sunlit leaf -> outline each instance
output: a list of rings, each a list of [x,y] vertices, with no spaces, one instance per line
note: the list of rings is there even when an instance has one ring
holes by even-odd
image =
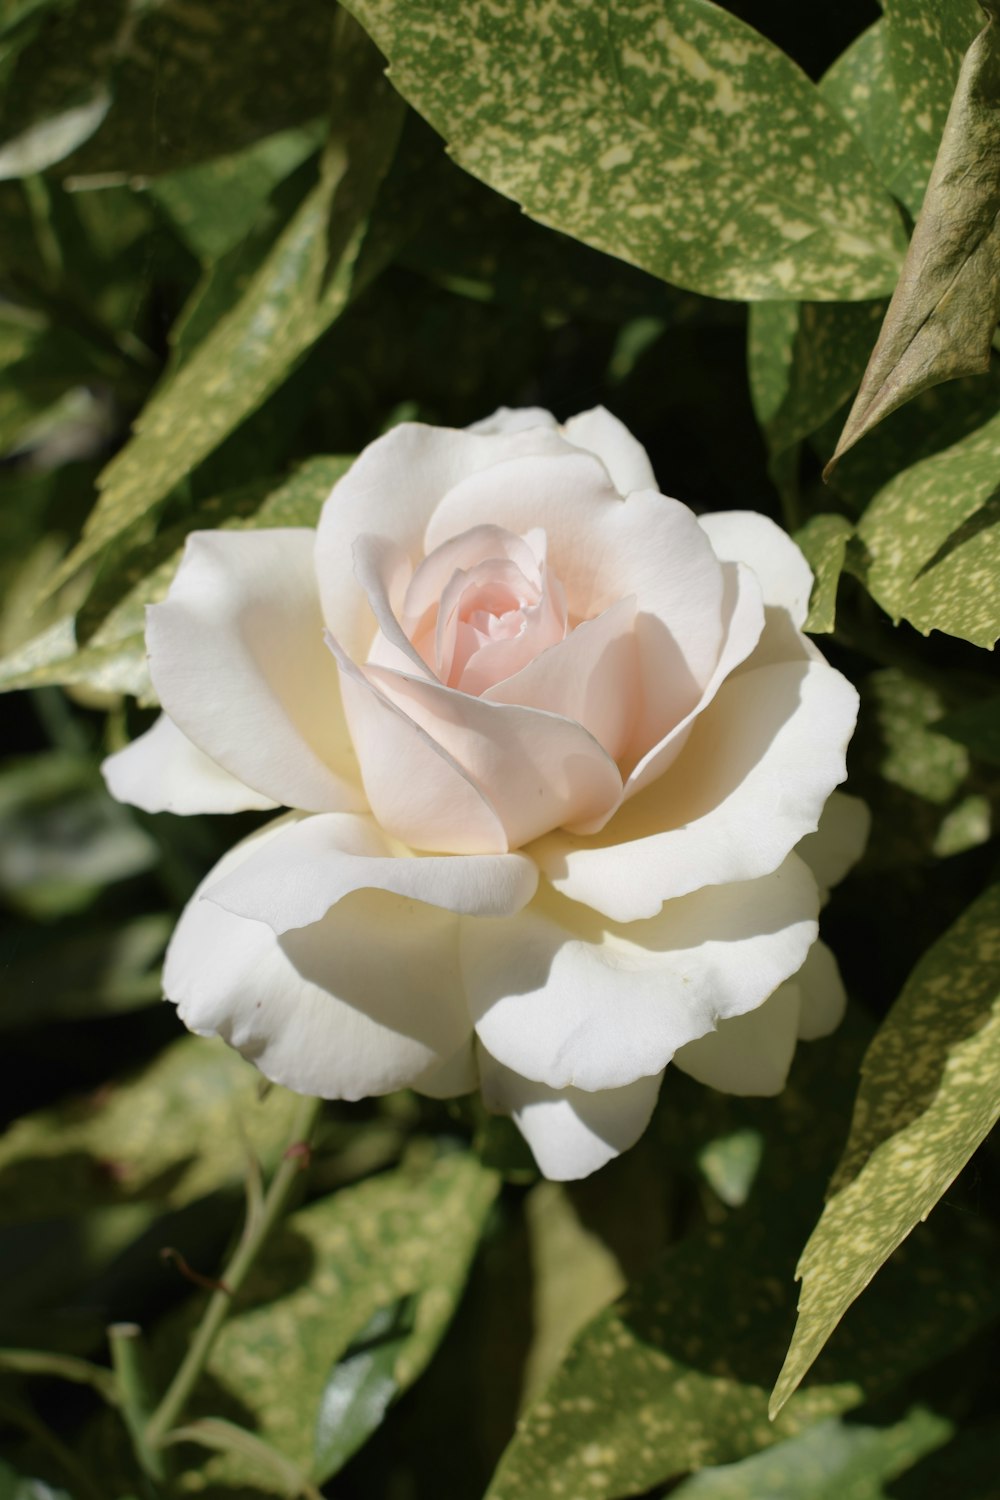
[[[1000,17],[995,0],[985,0],[987,24],[966,55],[933,170],[903,269],[856,399],[829,467],[884,417],[921,391],[940,382],[987,371],[1000,307]]]
[[[378,61],[369,48],[360,59],[353,44],[341,59],[347,78],[340,123],[325,154],[322,176],[282,234],[237,306],[226,315],[179,373],[145,408],[132,440],[105,471],[101,497],[89,521],[83,539],[60,573],[69,576],[164,497],[277,387],[295,363],[335,319],[358,289],[355,273],[365,237],[366,218],[379,183],[389,165],[400,126],[402,108],[378,75]],[[378,267],[366,260],[367,277]]]
[[[912,1468],[922,1458],[945,1443],[953,1430],[951,1422],[926,1408],[916,1407],[888,1427],[831,1419],[820,1422],[794,1438],[735,1464],[706,1470],[685,1480],[672,1493],[676,1500],[806,1500],[889,1500],[886,1484]]]
[[[805,629],[812,633],[829,633],[835,628],[837,590],[841,573],[843,569],[848,541],[854,531],[852,525],[842,516],[825,514],[813,517],[794,537],[814,572],[814,582]]]
[[[900,106],[890,57],[889,22],[884,18],[877,21],[851,43],[823,77],[819,86],[824,97],[855,130],[876,165],[886,188],[901,200],[915,218],[922,200],[934,153],[925,161],[929,138],[924,131],[915,141],[915,109]],[[910,13],[914,7],[893,5],[893,13]]]
[[[885,485],[871,502],[856,531],[865,548],[864,582],[870,593],[896,621],[903,617],[927,635],[933,628],[989,649],[1000,634],[1000,597],[995,584],[1000,571],[1000,493],[998,481],[1000,458],[1000,417],[995,417],[977,431],[942,452],[903,470]]]
[[[796,1330],[772,1399],[772,1411],[780,1411],[844,1314],[896,1248],[930,1212],[1000,1115],[1000,888],[993,885],[919,962],[865,1057],[851,1133],[822,1216],[803,1253],[797,1270],[803,1282]]]
[[[563,0],[545,7],[529,0],[508,6],[408,0],[352,0],[351,8],[389,57],[393,82],[445,139],[461,165],[519,203],[538,220],[680,285],[721,297],[853,299],[882,295],[893,286],[904,239],[897,217],[858,141],[789,58],[729,12],[704,0],[676,0],[667,10],[649,0],[621,0],[611,12]]]

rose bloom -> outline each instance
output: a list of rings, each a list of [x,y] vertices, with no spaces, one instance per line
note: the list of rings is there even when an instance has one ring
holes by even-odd
[[[488,1109],[512,1115],[546,1175],[566,1179],[586,1175],[635,1142],[647,1125],[668,1063],[726,1092],[769,1095],[782,1087],[797,1039],[821,1036],[838,1024],[845,998],[833,958],[816,937],[821,893],[859,854],[866,827],[863,805],[837,794],[858,696],[802,634],[812,576],[798,548],[772,521],[750,511],[701,516],[658,492],[646,452],[613,416],[598,408],[559,426],[546,411],[502,411],[469,431],[403,423],[370,445],[333,490],[316,528],[193,533],[165,602],[148,609],[149,671],[164,712],[151,730],[104,764],[111,793],[146,810],[185,813],[291,808],[234,848],[210,873],[183,913],[165,958],[164,991],[193,1032],[221,1035],[272,1080],[305,1094],[351,1100],[408,1086],[439,1098],[480,1089]]]

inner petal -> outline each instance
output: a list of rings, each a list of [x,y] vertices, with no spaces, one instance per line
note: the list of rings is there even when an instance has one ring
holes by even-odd
[[[400,624],[414,647],[442,684],[477,696],[530,663],[543,651],[564,639],[569,625],[564,589],[545,564],[546,540],[544,532],[536,529],[521,537],[493,525],[480,525],[443,543],[420,564],[407,587],[400,614]]]

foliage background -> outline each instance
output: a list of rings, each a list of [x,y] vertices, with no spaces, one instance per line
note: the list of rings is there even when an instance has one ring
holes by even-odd
[[[852,0],[819,10],[774,0],[618,0],[610,7],[573,0],[350,0],[356,21],[326,0],[2,0],[0,7],[0,684],[8,690],[0,784],[0,963],[2,1043],[0,1493],[4,1500],[198,1494],[544,1500],[650,1495],[987,1500],[996,1481],[997,1154],[986,1136],[998,1110],[996,811],[1000,695],[988,651],[997,636],[1000,385],[989,347],[997,323],[1000,71],[992,8],[958,0]],[[258,1178],[273,1171],[290,1136],[294,1103],[221,1046],[186,1037],[159,995],[158,964],[176,913],[210,863],[257,819],[149,817],[106,798],[98,761],[152,721],[141,608],[166,589],[186,532],[196,527],[309,523],[350,455],[403,417],[462,426],[502,405],[542,404],[564,417],[603,402],[646,444],[663,489],[699,509],[759,508],[794,531],[818,571],[811,625],[863,696],[850,780],[874,812],[870,851],[823,915],[852,996],[849,1019],[833,1040],[804,1046],[779,1100],[741,1102],[672,1077],[643,1142],[590,1181],[565,1187],[539,1182],[512,1133],[465,1101],[443,1106],[408,1096],[326,1109],[296,1208],[260,1257],[197,1387],[165,1480],[142,1472],[108,1374],[107,1325],[139,1323],[151,1391],[162,1391],[207,1300],[178,1264],[218,1277]],[[918,223],[917,234],[851,429],[883,415],[822,482]]]

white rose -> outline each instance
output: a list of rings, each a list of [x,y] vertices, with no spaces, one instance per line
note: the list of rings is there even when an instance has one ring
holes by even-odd
[[[165,713],[149,732],[104,765],[112,793],[147,809],[189,813],[284,806],[293,809],[232,850],[210,874],[180,919],[165,962],[164,989],[192,1031],[221,1035],[275,1081],[304,1093],[351,1100],[407,1086],[441,1097],[480,1088],[490,1109],[512,1114],[549,1177],[584,1176],[636,1141],[647,1124],[668,1062],[730,1092],[767,1093],[781,1089],[797,1036],[817,1036],[837,1025],[844,999],[835,965],[817,939],[818,881],[837,878],[861,847],[865,813],[853,799],[836,798],[821,833],[813,833],[844,767],[858,699],[801,633],[812,577],[798,549],[772,521],[747,511],[701,517],[658,493],[645,450],[601,408],[558,426],[547,412],[502,412],[468,432],[403,424],[369,446],[330,495],[317,529],[194,533],[166,601],[148,611],[150,672]]]

